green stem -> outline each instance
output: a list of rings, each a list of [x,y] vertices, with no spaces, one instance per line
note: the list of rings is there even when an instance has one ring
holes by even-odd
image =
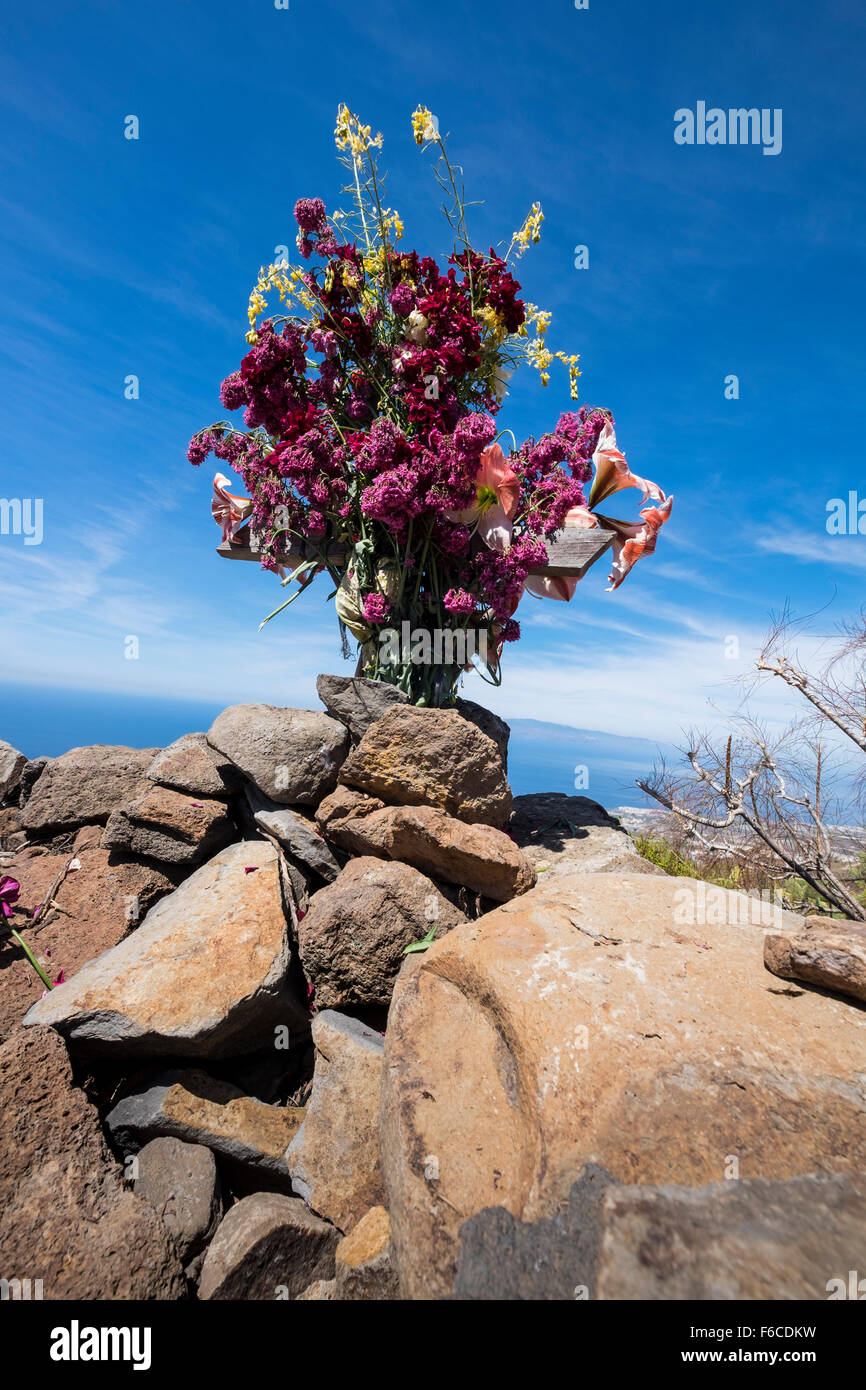
[[[52,990],[54,987],[52,982],[38,962],[30,948],[18,932],[10,927],[10,934],[19,945],[24,952],[29,962],[45,985],[48,990]]]

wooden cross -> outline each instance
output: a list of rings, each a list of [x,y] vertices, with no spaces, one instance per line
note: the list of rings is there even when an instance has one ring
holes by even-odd
[[[602,529],[566,528],[553,539],[545,542],[548,553],[548,564],[531,570],[534,574],[580,578],[611,546],[614,532]],[[245,527],[237,534],[241,544],[223,542],[217,548],[218,554],[226,558],[248,561],[259,561],[261,557],[255,536],[250,535],[249,529]],[[274,557],[278,563],[293,568],[306,558],[314,558],[316,553],[314,548],[298,543],[288,551]],[[341,566],[345,557],[344,548],[332,545],[328,551],[328,561]]]

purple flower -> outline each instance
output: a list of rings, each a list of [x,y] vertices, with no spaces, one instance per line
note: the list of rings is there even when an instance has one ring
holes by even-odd
[[[213,439],[209,431],[205,430],[194,436],[188,446],[187,455],[189,462],[197,467],[204,462],[213,447]]]
[[[301,230],[307,233],[320,231],[326,218],[326,213],[323,201],[319,198],[301,198],[295,203],[294,214],[295,218]]]
[[[232,411],[242,408],[249,403],[249,398],[246,384],[243,379],[240,371],[236,371],[226,378],[222,383],[220,390],[220,398],[222,403],[227,410]]]
[[[474,596],[465,590],[452,588],[445,593],[443,600],[443,604],[446,610],[455,615],[470,615],[474,613],[476,608],[476,600]]]
[[[415,297],[408,284],[400,283],[391,291],[390,302],[393,309],[400,317],[406,317],[415,306]]]
[[[390,612],[390,603],[384,595],[377,593],[370,593],[363,598],[363,613],[368,622],[379,625],[385,622]]]
[[[0,880],[0,912],[5,917],[11,916],[13,904],[17,903],[20,891],[20,883],[12,877],[4,875]]]

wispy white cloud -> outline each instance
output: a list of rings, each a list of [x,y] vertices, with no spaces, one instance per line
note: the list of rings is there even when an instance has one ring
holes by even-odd
[[[765,552],[787,556],[803,563],[821,563],[831,567],[858,571],[866,568],[866,539],[859,536],[834,536],[824,532],[807,530],[803,528],[784,527],[776,531],[758,535],[757,546]]]

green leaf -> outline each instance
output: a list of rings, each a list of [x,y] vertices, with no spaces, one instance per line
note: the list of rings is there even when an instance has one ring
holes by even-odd
[[[426,951],[434,942],[436,930],[436,924],[434,924],[424,938],[407,946],[403,951],[403,955]]]

